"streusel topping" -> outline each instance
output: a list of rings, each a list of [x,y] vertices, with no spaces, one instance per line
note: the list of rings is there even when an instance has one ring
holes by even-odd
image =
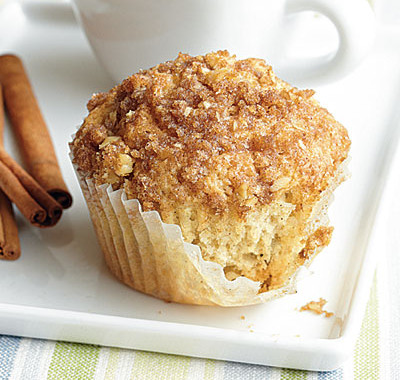
[[[312,203],[328,186],[328,182],[348,153],[350,142],[345,128],[313,99],[314,91],[297,89],[276,77],[270,66],[260,59],[237,60],[225,50],[203,56],[192,57],[181,53],[176,59],[133,75],[107,93],[95,94],[88,104],[89,113],[71,145],[75,162],[84,175],[94,178],[97,184],[110,183],[114,189],[124,188],[129,197],[138,199],[145,210],[167,211],[179,202],[191,202],[207,207],[216,215],[229,210],[237,210],[238,216],[244,216],[255,206],[267,204],[283,194],[286,200],[300,207],[304,203]]]

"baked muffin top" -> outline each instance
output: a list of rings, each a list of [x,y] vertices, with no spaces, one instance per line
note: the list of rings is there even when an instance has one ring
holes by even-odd
[[[286,200],[300,206],[312,202],[327,188],[339,165],[347,156],[350,144],[347,132],[313,97],[313,90],[299,90],[276,77],[270,66],[260,59],[237,60],[225,50],[195,57],[181,53],[176,59],[133,75],[108,92],[94,95],[88,104],[89,113],[71,144],[74,162],[83,174],[94,179],[97,184],[110,183],[114,189],[124,188],[129,198],[135,198],[140,201],[144,210],[156,210],[162,213],[172,209],[178,203],[190,202],[207,208],[216,215],[234,209],[242,217],[259,204],[267,204],[283,194]]]

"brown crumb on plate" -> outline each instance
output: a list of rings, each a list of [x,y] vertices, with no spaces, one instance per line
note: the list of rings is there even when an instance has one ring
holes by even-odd
[[[324,313],[324,316],[328,318],[334,315],[334,313],[323,310],[323,308],[327,302],[325,299],[321,298],[320,297],[319,301],[311,301],[309,302],[305,305],[300,308],[300,311],[310,311],[320,315]]]

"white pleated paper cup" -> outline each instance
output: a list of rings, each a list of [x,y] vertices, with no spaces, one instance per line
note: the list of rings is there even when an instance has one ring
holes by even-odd
[[[203,305],[242,306],[262,303],[289,293],[294,293],[297,273],[293,276],[283,288],[260,293],[261,283],[241,276],[232,281],[228,280],[221,265],[211,261],[204,260],[199,246],[185,242],[180,227],[176,225],[163,223],[157,210],[143,212],[139,201],[135,199],[127,199],[126,193],[122,190],[113,191],[111,185],[95,185],[92,179],[83,176],[76,170],[77,176],[89,209],[91,218],[107,265],[118,280],[136,290],[164,300],[180,303]]]

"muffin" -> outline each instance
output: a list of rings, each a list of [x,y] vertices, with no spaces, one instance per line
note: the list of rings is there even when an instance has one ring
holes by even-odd
[[[345,178],[345,162],[351,144],[346,129],[314,99],[312,90],[299,90],[275,76],[270,66],[260,59],[238,60],[223,50],[202,56],[179,55],[176,59],[133,75],[108,92],[94,95],[88,103],[89,113],[70,145],[73,160],[108,267],[119,280],[137,290],[168,301],[194,304],[232,306],[259,303],[293,291],[296,275],[301,266],[308,265],[318,252],[330,242],[333,228],[328,225],[327,208],[333,191]]]

